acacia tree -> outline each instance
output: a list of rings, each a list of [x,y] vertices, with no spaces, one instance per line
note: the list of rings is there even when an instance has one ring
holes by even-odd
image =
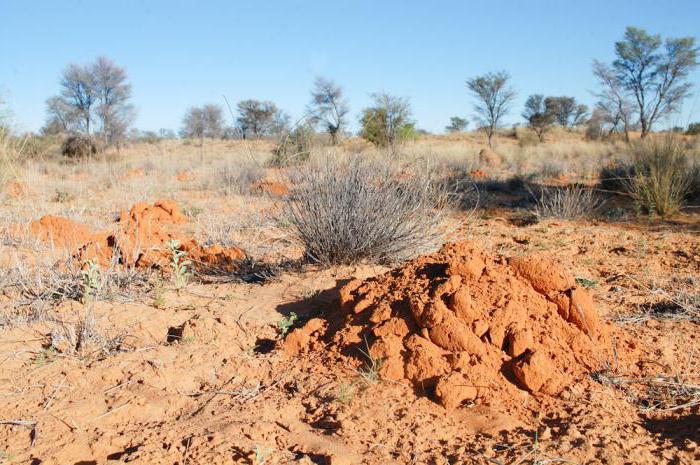
[[[47,132],[65,131],[70,132],[82,132],[88,135],[92,133],[100,133],[108,143],[124,136],[133,118],[133,107],[129,102],[131,95],[131,86],[128,82],[125,69],[117,66],[106,57],[98,57],[94,63],[85,65],[71,64],[62,72],[60,84],[61,88],[59,95],[51,97],[46,101],[47,122],[43,130]]]
[[[393,153],[397,146],[415,135],[415,126],[412,120],[412,112],[408,99],[391,95],[386,93],[372,93],[373,105],[364,109],[360,118],[361,130],[361,136],[378,146],[390,148]]]
[[[93,112],[97,99],[97,91],[94,77],[90,71],[89,67],[74,64],[71,64],[63,71],[61,79],[61,89],[59,97],[71,109],[77,124],[81,131],[89,136],[93,120]]]
[[[207,104],[200,107],[192,107],[188,109],[183,119],[180,135],[184,138],[196,138],[200,139],[200,145],[204,138],[220,138],[224,127],[223,109],[219,105],[211,104]]]
[[[314,124],[322,124],[329,134],[333,145],[337,144],[338,138],[346,124],[346,118],[349,111],[349,106],[343,96],[342,88],[330,80],[321,77],[317,77],[314,83],[314,88],[311,93],[312,99],[308,109],[311,116],[311,122]]]
[[[618,76],[612,68],[594,59],[593,72],[598,79],[601,89],[600,91],[593,94],[599,99],[595,106],[598,111],[597,119],[607,124],[610,129],[608,133],[611,134],[621,128],[624,134],[626,142],[630,140],[629,133],[636,115],[636,111],[630,96],[626,90],[623,82]]]
[[[658,120],[679,110],[683,100],[689,96],[692,84],[687,81],[689,75],[698,64],[697,58],[699,49],[695,45],[695,38],[691,37],[661,39],[661,35],[653,35],[640,28],[628,27],[625,32],[624,39],[615,43],[615,52],[616,58],[607,72],[611,72],[614,77],[615,84],[620,86],[635,105],[641,131],[641,137],[646,137]]]
[[[450,118],[450,124],[444,128],[445,130],[450,133],[463,132],[467,128],[469,121],[465,118],[463,118],[458,116],[454,116]]]
[[[289,124],[289,119],[288,115],[277,107],[273,102],[249,99],[241,101],[237,104],[237,108],[238,116],[236,120],[237,125],[244,139],[250,135],[256,138],[266,136],[279,134],[285,131]]]
[[[108,58],[100,56],[91,67],[91,72],[97,98],[96,116],[100,124],[100,131],[106,143],[110,143],[124,136],[133,118],[133,107],[129,102],[132,92],[131,86],[128,82],[125,68],[117,66]]]
[[[486,132],[488,137],[488,145],[492,148],[492,137],[500,125],[501,119],[508,112],[516,94],[510,85],[510,75],[505,71],[499,71],[490,73],[472,78],[467,80],[467,86],[477,100],[474,109],[476,113],[476,117]]]
[[[556,123],[565,128],[577,126],[583,123],[588,113],[588,107],[583,104],[578,104],[574,97],[564,96],[557,97],[551,96],[544,99],[544,105],[548,113],[552,114]]]
[[[529,96],[525,104],[525,108],[522,115],[528,122],[528,126],[533,129],[539,138],[540,142],[544,142],[544,136],[556,119],[555,115],[545,104],[546,100],[542,94],[535,94]]]

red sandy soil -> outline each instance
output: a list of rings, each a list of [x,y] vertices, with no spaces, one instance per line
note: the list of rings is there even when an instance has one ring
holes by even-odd
[[[700,246],[696,218],[671,224],[623,224],[552,222],[518,226],[495,214],[470,222],[470,242],[451,245],[392,270],[364,267],[285,274],[264,286],[238,283],[193,284],[179,292],[168,292],[157,309],[150,296],[123,302],[97,302],[93,309],[98,332],[119,341],[116,352],[75,355],[49,346],[57,324],[47,319],[8,327],[0,331],[0,420],[23,420],[29,423],[0,425],[0,451],[12,457],[11,463],[72,464],[138,463],[143,464],[405,464],[430,465],[575,463],[580,464],[688,464],[700,462],[700,413],[697,406],[665,412],[641,412],[631,385],[599,383],[595,374],[608,371],[634,379],[664,374],[698,374],[698,331],[695,322],[667,319],[625,324],[611,321],[621,314],[635,313],[667,298],[660,290],[678,281],[690,287],[700,273]],[[381,369],[387,378],[373,383],[361,375],[368,360],[359,350],[387,356]],[[292,311],[304,321],[282,344],[276,325]],[[56,321],[67,321],[87,308],[70,300],[51,312]],[[584,291],[571,278],[583,276],[598,282]],[[447,320],[462,330],[457,336],[441,324]],[[10,297],[0,296],[0,304],[11,306]],[[391,335],[405,334],[400,343]]]
[[[259,193],[267,194],[276,197],[281,197],[289,195],[290,191],[288,187],[284,184],[278,181],[263,180],[254,183],[251,187],[251,191]]]

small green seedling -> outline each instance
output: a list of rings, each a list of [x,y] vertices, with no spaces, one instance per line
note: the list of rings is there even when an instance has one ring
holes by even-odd
[[[180,242],[173,239],[166,244],[171,253],[171,267],[173,271],[173,281],[177,290],[181,289],[185,287],[191,275],[191,267],[192,263],[191,260],[187,259],[187,252],[180,249]]]
[[[286,336],[289,331],[294,325],[298,318],[297,314],[294,312],[290,312],[289,316],[281,319],[277,325],[279,332],[282,337]]]
[[[598,282],[595,280],[590,279],[583,277],[576,277],[575,279],[577,284],[581,285],[585,288],[592,288],[597,286]]]
[[[95,298],[100,287],[100,270],[98,265],[91,260],[86,260],[84,269],[81,271],[82,285],[82,297],[83,303],[93,300]]]
[[[254,450],[255,456],[255,465],[263,465],[267,460],[272,453],[272,449],[260,445],[256,445]]]

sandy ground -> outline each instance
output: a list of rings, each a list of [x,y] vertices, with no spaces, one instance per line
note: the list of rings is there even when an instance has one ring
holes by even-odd
[[[555,396],[533,394],[521,389],[509,402],[519,407],[506,409],[502,403],[479,402],[448,409],[406,382],[373,379],[363,367],[362,354],[347,354],[328,346],[330,339],[314,339],[303,353],[292,355],[285,351],[280,328],[293,311],[298,317],[294,327],[311,318],[332,319],[339,311],[339,288],[350,280],[379,276],[390,268],[369,265],[323,269],[310,265],[282,269],[269,279],[245,282],[222,275],[196,279],[177,291],[169,285],[87,304],[70,298],[47,310],[49,317],[17,322],[0,328],[0,463],[65,464],[147,463],[152,464],[388,464],[554,463],[601,464],[700,463],[700,412],[697,407],[644,410],[657,398],[643,385],[618,381],[662,375],[700,383],[699,323],[677,316],[678,299],[700,295],[700,215],[686,212],[670,221],[649,220],[572,222],[550,220],[529,224],[518,211],[492,207],[472,215],[456,212],[451,220],[460,225],[459,236],[493,254],[511,257],[535,253],[546,255],[586,286],[604,323],[616,329],[609,351],[631,354],[628,366],[604,366],[574,381]],[[50,346],[89,306],[94,318],[94,326],[103,339],[73,352]],[[271,255],[299,256],[299,251],[276,229],[265,223],[257,232],[242,227],[230,233],[237,243],[254,237],[275,248]],[[39,261],[40,247],[6,241],[2,254],[4,267]],[[273,208],[275,201],[261,196],[254,209],[244,198],[234,196],[206,214],[230,215]],[[212,202],[194,190],[172,196],[211,207]],[[16,294],[7,290],[1,302],[7,312],[19,302]],[[93,213],[95,222],[105,217],[106,208]]]

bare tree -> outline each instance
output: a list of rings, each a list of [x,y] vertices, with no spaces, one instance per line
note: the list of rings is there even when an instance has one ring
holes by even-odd
[[[222,134],[224,125],[223,110],[219,105],[211,104],[207,104],[200,107],[192,107],[188,109],[183,119],[180,135],[185,138],[196,138],[200,139],[200,145],[204,138],[219,138]]]
[[[544,135],[549,130],[556,119],[556,115],[545,104],[546,100],[542,94],[535,94],[529,96],[525,104],[525,108],[522,115],[528,122],[528,126],[533,129],[539,138],[540,142],[544,141]]]
[[[238,116],[236,121],[239,128],[244,139],[250,136],[257,138],[265,136],[278,134],[284,131],[289,123],[289,117],[283,111],[279,110],[275,104],[269,101],[262,101],[251,99],[241,101],[237,105]]]
[[[598,117],[604,119],[610,127],[610,133],[614,132],[621,126],[625,137],[625,141],[630,141],[629,132],[636,113],[633,104],[629,95],[626,91],[624,84],[612,68],[594,59],[593,72],[598,79],[602,90],[594,95],[599,99],[595,107],[600,110]]]
[[[70,64],[62,73],[60,94],[46,100],[47,121],[44,130],[48,132],[82,132],[88,135],[97,131],[103,136],[106,143],[112,142],[125,135],[132,120],[134,112],[133,107],[129,102],[131,95],[131,86],[126,82],[127,78],[124,68],[119,67],[106,57],[98,57],[94,63],[86,65]]]
[[[97,58],[96,62],[92,65],[91,70],[97,101],[96,115],[101,127],[100,131],[106,143],[110,143],[124,136],[134,116],[133,107],[129,102],[131,95],[131,86],[127,81],[126,69],[117,66],[108,58],[102,56]]]
[[[492,147],[492,138],[499,126],[502,118],[508,112],[516,94],[509,84],[510,76],[505,70],[500,72],[490,73],[472,78],[467,80],[467,86],[477,100],[474,109],[477,114],[477,119],[485,130],[487,134],[489,147]]]
[[[465,118],[463,118],[458,116],[454,116],[450,118],[450,124],[444,128],[445,130],[450,133],[463,132],[468,127],[469,121]]]
[[[646,137],[658,120],[679,110],[683,100],[690,95],[692,84],[686,81],[690,73],[698,64],[697,57],[699,49],[695,45],[695,37],[668,38],[663,42],[660,35],[652,35],[640,28],[628,27],[625,32],[624,39],[615,43],[615,53],[617,58],[613,61],[611,69],[616,81],[635,102],[642,137]]]
[[[329,134],[333,145],[337,144],[338,138],[346,124],[346,118],[349,111],[349,107],[343,96],[342,88],[332,81],[321,77],[317,77],[314,82],[314,88],[311,93],[312,99],[308,109],[311,116],[312,123],[323,125],[325,129]]]
[[[60,97],[74,111],[76,119],[81,130],[89,135],[93,121],[93,108],[98,99],[94,77],[88,67],[75,64],[71,64],[62,72]]]
[[[64,99],[59,96],[52,96],[46,100],[46,108],[47,118],[44,126],[41,131],[44,134],[51,134],[68,133],[77,130],[79,124],[75,111]]]
[[[364,109],[360,120],[362,137],[381,147],[389,147],[393,152],[398,145],[411,137],[415,134],[415,128],[412,118],[412,112],[408,99],[391,95],[386,93],[372,93],[373,105]]]

